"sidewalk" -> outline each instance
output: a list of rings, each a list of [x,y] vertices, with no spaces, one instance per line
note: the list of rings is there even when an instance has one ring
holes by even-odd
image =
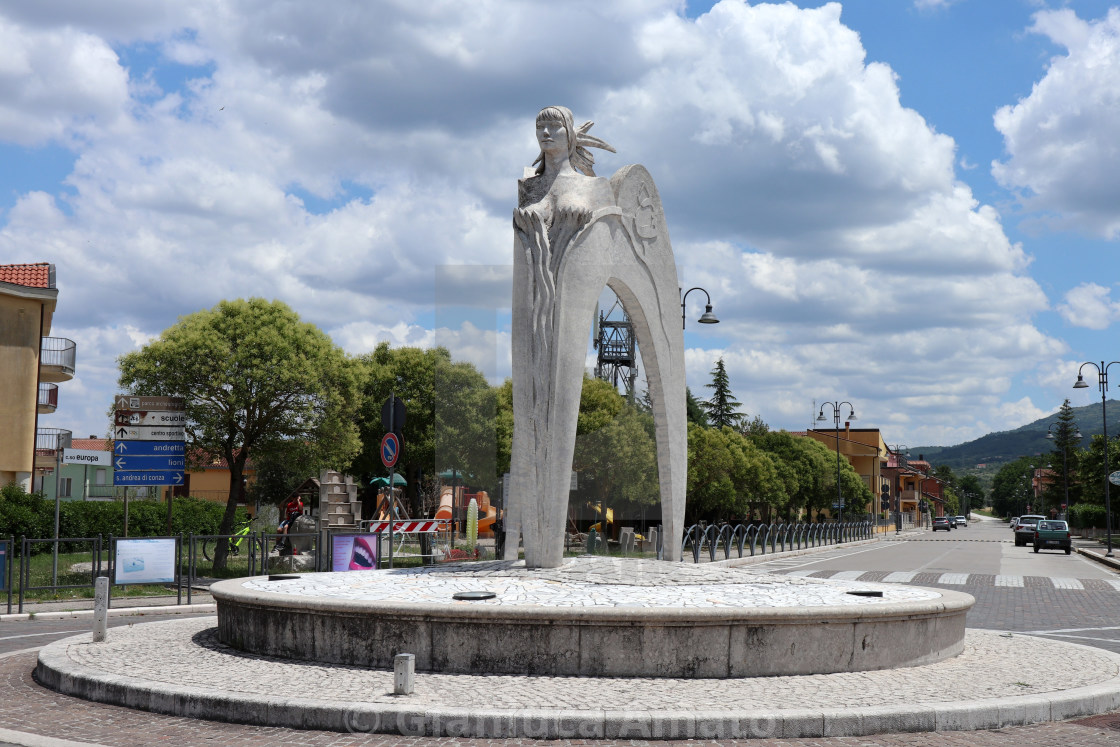
[[[155,597],[123,597],[110,599],[110,616],[156,614],[196,614],[202,612],[211,612],[215,610],[211,595],[206,590],[192,590],[192,603],[188,605],[186,601],[187,597],[184,591],[182,604],[177,604],[177,596],[173,594]],[[34,617],[38,619],[59,619],[89,617],[93,615],[94,600],[90,598],[45,602],[24,602],[24,613],[16,612],[15,600],[13,603],[13,612],[9,614],[0,614],[0,622],[28,620]]]
[[[1113,547],[1114,557],[1110,558],[1105,556],[1107,550],[1106,546],[1095,539],[1079,537],[1074,537],[1072,542],[1073,550],[1079,554],[1092,560],[1115,570],[1120,570],[1120,534],[1113,536]]]

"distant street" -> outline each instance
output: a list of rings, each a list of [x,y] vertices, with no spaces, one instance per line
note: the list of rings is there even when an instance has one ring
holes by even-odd
[[[803,576],[894,582],[964,591],[978,600],[966,619],[969,627],[1014,631],[1103,648],[1120,654],[1120,574],[1079,555],[1055,551],[1034,552],[1031,547],[1015,547],[1011,529],[1002,521],[981,519],[949,532],[919,532],[860,547],[838,548],[819,554],[771,561],[750,567],[757,570]]]

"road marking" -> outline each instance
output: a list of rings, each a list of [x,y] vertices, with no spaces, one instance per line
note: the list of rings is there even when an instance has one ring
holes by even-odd
[[[1042,633],[1040,634],[1032,634],[1030,635],[1048,636],[1071,639],[1104,642],[1114,644],[1120,644],[1120,639],[1112,639],[1087,636],[1060,634],[1046,633]]]
[[[808,577],[817,571],[810,571],[802,570],[800,571],[793,571],[784,575],[799,577]]]
[[[894,542],[881,542],[869,547],[842,554],[834,554],[830,551],[825,553],[826,557],[821,557],[815,560],[805,562],[798,564],[806,566],[812,565],[854,555],[879,550],[893,545],[902,544]]]
[[[881,580],[884,582],[893,583],[908,583],[916,577],[917,572],[905,572],[897,571],[889,574]]]
[[[1099,631],[1120,630],[1120,626],[1111,626],[1099,627],[1068,628],[1063,629],[1025,631],[1020,631],[1025,634],[1040,635],[1046,635],[1064,633],[1073,633],[1085,631]]]
[[[1118,591],[1120,591],[1120,581],[1116,580],[1106,580],[1112,587]]]
[[[866,572],[857,570],[855,571],[847,570],[849,571],[841,571],[834,574],[830,579],[847,580],[856,580]]]
[[[1023,576],[999,575],[994,576],[994,586],[1009,587],[1023,587],[1024,583]]]
[[[90,632],[88,628],[84,630],[64,631],[45,632],[30,634],[25,634],[10,636],[0,637],[0,640],[10,640],[31,637],[50,635],[67,635],[86,632]]]
[[[943,573],[938,579],[937,583],[947,585],[963,585],[967,584],[969,574],[959,573]]]
[[[1084,590],[1084,586],[1080,580],[1073,578],[1052,578],[1051,581],[1056,589],[1067,589]]]

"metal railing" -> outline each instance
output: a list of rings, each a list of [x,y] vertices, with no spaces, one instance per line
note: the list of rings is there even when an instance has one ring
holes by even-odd
[[[58,401],[58,388],[57,384],[51,383],[40,383],[38,393],[38,406],[41,412],[53,412],[57,409]]]
[[[102,572],[102,557],[103,547],[102,536],[89,538],[30,539],[24,536],[20,537],[20,559],[18,609],[22,614],[26,593],[30,591],[47,591],[56,592],[63,589],[79,589],[86,588],[93,589],[97,578]],[[33,585],[31,575],[31,562],[32,550],[36,545],[45,544],[52,546],[52,553],[56,558],[64,542],[68,546],[90,544],[90,559],[89,582],[60,584],[59,580],[63,575],[84,578],[87,572],[64,570],[61,574],[55,565],[48,585]]]
[[[710,561],[714,562],[719,552],[723,552],[723,559],[730,559],[733,548],[737,553],[737,557],[741,558],[749,552],[749,556],[817,547],[873,538],[875,525],[868,521],[857,522],[741,524],[695,524],[687,528],[682,539],[682,559],[690,549],[694,562],[699,563],[702,552],[707,552]]]
[[[56,367],[71,375],[75,373],[76,355],[76,342],[65,338],[43,337],[41,343],[40,365]]]
[[[70,447],[72,439],[72,431],[60,428],[44,427],[38,427],[36,434],[35,452],[36,456],[42,456],[55,457],[60,450]]]

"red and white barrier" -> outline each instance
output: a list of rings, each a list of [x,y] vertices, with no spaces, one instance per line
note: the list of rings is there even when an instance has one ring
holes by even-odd
[[[397,533],[431,533],[448,530],[448,522],[441,520],[421,520],[415,521],[399,520],[393,522],[392,532]],[[390,531],[390,520],[369,522],[369,533],[381,533]]]

